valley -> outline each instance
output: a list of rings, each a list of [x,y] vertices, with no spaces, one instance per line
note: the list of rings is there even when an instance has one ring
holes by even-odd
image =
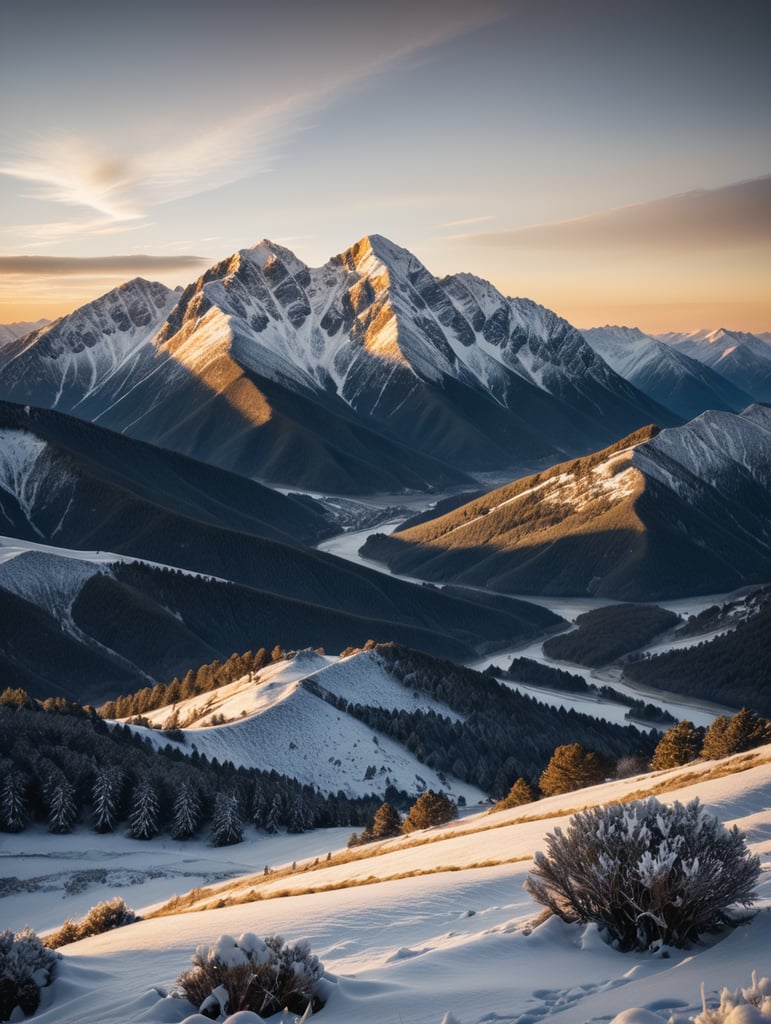
[[[135,279],[65,317],[6,340],[0,349],[0,712],[0,911],[12,927],[50,932],[119,893],[142,920],[66,944],[54,985],[42,990],[41,1023],[200,1024],[173,987],[196,945],[218,940],[212,929],[307,937],[325,965],[319,989],[336,1024],[441,1024],[607,1021],[656,984],[643,1012],[695,1016],[702,966],[724,946],[725,984],[746,981],[742,941],[768,949],[771,894],[761,880],[757,915],[688,957],[679,949],[630,961],[604,943],[595,927],[544,919],[520,888],[546,835],[581,808],[655,795],[700,799],[728,823],[738,821],[768,873],[768,746],[646,773],[662,736],[675,723],[692,722],[696,742],[745,704],[765,712],[771,567],[771,421],[762,393],[767,340],[738,334],[676,338],[608,327],[584,334],[546,308],[465,273],[437,279],[412,254],[379,235],[369,235],[316,269],[268,240],[219,261],[183,289]],[[573,747],[596,760],[593,785],[531,800],[548,763]],[[438,792],[456,817],[383,840],[369,832],[385,801],[398,818]],[[498,984],[510,956],[524,967],[522,980]],[[524,803],[500,809],[519,783],[529,792]],[[674,967],[696,994],[674,994]],[[561,980],[538,966],[548,951]]]

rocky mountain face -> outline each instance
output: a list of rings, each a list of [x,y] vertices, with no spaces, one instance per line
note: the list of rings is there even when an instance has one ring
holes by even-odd
[[[686,333],[673,332],[657,336],[666,344],[711,368],[734,385],[752,396],[754,401],[766,403],[771,402],[771,346],[767,338],[748,333],[721,328],[714,331],[701,331]]]
[[[752,402],[751,396],[737,387],[710,367],[686,354],[674,345],[669,345],[634,328],[610,325],[586,330],[582,332],[591,347],[619,374],[652,399],[687,420],[709,409],[739,412]]]
[[[496,490],[444,516],[387,537],[376,534],[361,551],[365,556],[386,562],[392,570],[432,580],[453,581],[509,593],[593,595],[617,599],[648,600],[698,593],[725,592],[746,584],[763,582],[771,576],[771,408],[754,404],[740,415],[710,410],[680,428],[641,431],[592,456],[559,465]]]
[[[568,323],[529,300],[505,298],[486,282],[465,273],[437,281],[414,256],[380,236],[370,236],[318,269],[308,268],[284,247],[265,241],[214,266],[180,294],[138,279],[0,351],[0,397],[23,404],[54,408],[248,476],[278,483],[347,493],[429,488],[467,482],[469,473],[537,462],[593,447],[650,421],[673,423],[675,418],[613,371]]]

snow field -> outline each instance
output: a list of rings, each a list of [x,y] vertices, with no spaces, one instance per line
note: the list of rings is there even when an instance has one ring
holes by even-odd
[[[748,987],[753,967],[762,975],[771,961],[771,746],[732,759],[755,767],[710,779],[711,762],[655,774],[650,781],[680,783],[680,788],[658,795],[664,802],[700,797],[708,811],[746,830],[751,848],[763,861],[756,918],[689,950],[667,950],[667,957],[619,953],[604,944],[593,926],[567,925],[555,918],[532,928],[540,909],[521,887],[546,831],[567,823],[569,813],[586,803],[607,802],[643,788],[646,775],[496,814],[476,814],[445,826],[388,842],[390,853],[308,872],[302,880],[353,882],[353,886],[146,920],[66,947],[56,982],[44,991],[39,1024],[126,1024],[180,1022],[192,1013],[189,1004],[161,996],[187,966],[197,944],[213,944],[220,934],[281,934],[290,943],[306,937],[327,969],[327,1004],[319,1016],[329,1024],[438,1024],[450,1012],[459,1024],[493,1021],[503,1024],[532,1024],[554,1018],[565,1024],[606,1021],[626,1011],[626,1024],[667,1021],[671,1014],[681,1024],[701,1011],[701,982],[711,1005],[716,1005],[721,988]],[[378,882],[398,868],[426,874]],[[462,867],[474,858],[507,861],[491,867]],[[238,897],[245,884],[235,879],[219,895]],[[209,852],[212,859],[240,856],[236,847]],[[41,849],[74,838],[38,836]],[[516,822],[530,812],[556,815],[539,821]],[[445,840],[411,847],[413,839],[431,839],[444,834]],[[371,874],[370,885],[354,884]],[[149,853],[155,842],[139,845]],[[456,869],[436,872],[444,863]]]

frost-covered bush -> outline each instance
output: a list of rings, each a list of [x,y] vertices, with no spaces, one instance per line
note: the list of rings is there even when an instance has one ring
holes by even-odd
[[[55,963],[60,958],[58,954],[44,947],[40,939],[30,928],[26,928],[15,934],[9,930],[0,931],[0,1021],[8,1021],[17,1007],[25,1014],[33,1014],[40,1003],[40,989],[51,982]]]
[[[729,831],[696,800],[684,806],[678,802],[666,807],[652,797],[647,800],[592,809],[573,815],[565,832],[558,828],[546,837],[548,853],[537,852],[533,870],[525,885],[532,896],[566,921],[597,922],[614,945],[623,950],[646,950],[663,944],[681,947],[726,921],[726,909],[735,904],[750,906],[760,869],[759,859],[748,852],[744,837],[735,826]]]
[[[285,945],[281,936],[268,936],[264,940],[251,933],[244,933],[237,940],[228,935],[220,936],[214,946],[198,946],[192,958],[194,967],[177,978],[177,983],[186,998],[204,1015],[216,1019],[221,1013],[234,1014],[242,1010],[249,1010],[262,1016],[269,1016],[287,1008],[294,1013],[303,1013],[311,1002],[314,1011],[321,1006],[314,998],[314,988],[322,975],[324,969],[306,941],[300,941],[293,946]]]
[[[729,1024],[729,1021],[740,1020],[745,1024],[752,1022],[762,1022],[771,1021],[771,978],[757,978],[757,972],[753,971],[751,986],[734,991],[724,988],[721,994],[719,1006],[709,1010],[702,990],[703,1012],[694,1018],[694,1024]],[[733,1016],[735,1010],[739,1010],[736,1016]]]

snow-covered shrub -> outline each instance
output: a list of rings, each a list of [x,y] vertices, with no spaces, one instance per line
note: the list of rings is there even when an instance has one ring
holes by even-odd
[[[51,982],[55,963],[60,955],[43,946],[39,937],[27,927],[20,932],[15,934],[9,930],[0,931],[0,1021],[8,1021],[17,1007],[25,1014],[33,1014],[40,1003],[40,989]]]
[[[724,988],[721,994],[719,1007],[708,1009],[702,986],[702,998],[703,1012],[694,1018],[694,1024],[729,1024],[729,1021],[740,1020],[746,1024],[771,1021],[771,979],[767,978],[758,979],[757,972],[752,971],[752,986],[734,991]],[[733,1017],[734,1011],[740,1008],[745,1008]],[[747,1010],[750,1006],[754,1010]]]
[[[303,1013],[311,1002],[314,1011],[321,1005],[314,1000],[314,988],[322,975],[323,967],[305,940],[292,945],[285,945],[282,936],[268,936],[264,940],[251,933],[244,933],[237,940],[228,935],[220,936],[214,946],[199,946],[192,957],[193,967],[178,978],[177,983],[186,998],[204,1015],[216,1019],[221,1013],[234,1014],[242,1010],[249,1010],[262,1016],[269,1016],[287,1008],[294,1013]]]
[[[663,944],[681,947],[726,921],[726,910],[735,903],[748,907],[753,901],[755,883],[761,870],[758,858],[748,852],[743,834],[734,826],[729,831],[696,800],[688,804],[661,805],[653,796],[647,800],[592,809],[573,815],[565,832],[558,828],[546,837],[548,853],[537,852],[533,870],[525,885],[532,896],[566,921],[596,922],[620,950],[646,950]]]

